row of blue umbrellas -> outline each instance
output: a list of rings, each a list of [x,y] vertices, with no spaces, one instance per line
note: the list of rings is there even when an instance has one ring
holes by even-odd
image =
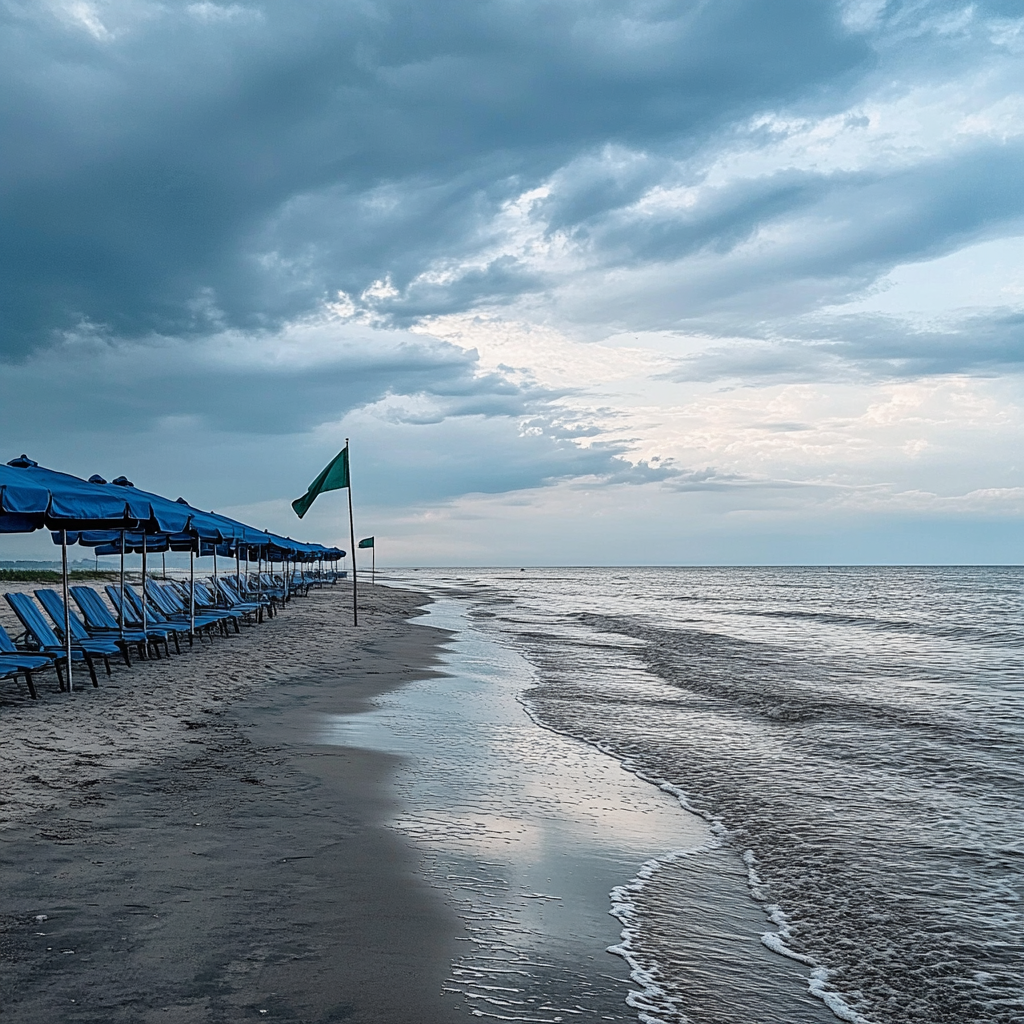
[[[71,641],[67,562],[68,544],[78,544],[94,548],[97,555],[117,554],[121,556],[121,608],[124,604],[124,554],[141,552],[144,577],[148,552],[189,551],[191,577],[195,556],[213,555],[215,575],[217,555],[234,556],[237,570],[241,559],[283,563],[336,562],[346,553],[335,547],[306,543],[257,529],[220,514],[197,509],[181,498],[174,500],[137,488],[123,475],[109,482],[97,475],[86,479],[48,469],[23,455],[0,467],[0,533],[22,533],[49,528],[55,543],[61,545],[68,683],[71,688]],[[191,612],[194,624],[194,592],[191,588]],[[143,601],[143,626],[145,630],[145,605]]]
[[[120,553],[122,549],[135,552],[191,551],[198,555],[217,554],[291,562],[336,561],[346,554],[338,548],[306,543],[257,529],[223,515],[194,508],[183,499],[172,500],[137,488],[123,476],[109,482],[96,474],[87,480],[43,467],[23,455],[0,467],[0,532],[30,532],[43,527],[55,532],[54,541],[61,544],[60,532],[70,544],[77,543],[96,548],[98,553]]]

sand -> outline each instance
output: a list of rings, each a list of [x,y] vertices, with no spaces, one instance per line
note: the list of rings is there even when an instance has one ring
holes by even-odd
[[[0,768],[4,779],[0,809],[0,1015],[9,1023],[55,1021],[334,1021],[443,1022],[463,1015],[455,997],[441,992],[462,926],[437,893],[423,882],[415,850],[384,824],[391,813],[384,784],[397,765],[387,754],[311,742],[317,716],[362,711],[376,694],[430,674],[445,633],[408,621],[425,597],[379,587],[363,591],[359,630],[351,627],[350,592],[343,585],[312,592],[272,620],[166,660],[114,667],[114,675],[68,696],[58,693],[51,674],[39,678],[40,699],[32,702],[8,681],[0,688]]]

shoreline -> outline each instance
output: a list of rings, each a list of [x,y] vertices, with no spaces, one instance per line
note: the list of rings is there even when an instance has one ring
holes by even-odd
[[[587,750],[583,758],[588,776],[602,767],[621,780],[612,787],[621,790],[623,773],[640,786],[627,800],[634,809],[657,793],[671,804],[671,816],[698,829],[687,843],[659,847],[649,824],[642,826],[641,841],[631,848],[642,856],[631,863],[620,859],[621,874],[607,885],[611,899],[604,905],[623,929],[610,949],[627,962],[634,986],[626,1002],[653,1020],[675,1020],[699,1007],[708,1020],[743,1019],[815,1024],[856,1017],[823,984],[827,975],[820,967],[775,945],[789,934],[786,920],[754,887],[754,863],[715,818],[695,811],[681,787],[643,766],[632,754],[551,714],[546,704],[544,673],[516,633],[489,628],[495,614],[509,614],[501,595],[457,587],[450,590],[453,605],[461,606],[459,627],[441,614],[449,594],[434,587],[429,618],[458,631],[445,659],[446,676],[485,673],[487,656],[471,639],[476,633],[488,648],[505,651],[504,661],[518,661],[529,677],[516,689],[517,708],[535,727]],[[439,687],[449,680],[417,683],[378,702],[391,706],[408,703],[412,691]],[[616,813],[608,822],[605,839],[628,840],[627,819]],[[512,620],[542,631],[544,626],[512,611]],[[558,816],[562,827],[573,812],[564,803]],[[459,648],[472,648],[471,658],[458,657]],[[578,692],[582,704],[590,702],[592,694]],[[564,755],[557,760],[562,766],[552,776],[564,775]],[[514,667],[507,665],[501,676],[516,675]],[[625,678],[632,678],[629,665],[620,665]],[[587,676],[588,667],[576,665],[574,670]],[[578,782],[578,789],[591,787],[589,779]],[[590,844],[582,836],[579,853]]]
[[[623,769],[621,763],[582,741],[544,726],[528,713],[522,696],[536,681],[535,669],[518,652],[475,628],[463,603],[437,594],[426,619],[453,635],[443,657],[444,672],[381,696],[369,713],[335,716],[323,723],[322,741],[398,755],[401,766],[388,782],[399,814],[391,824],[423,850],[425,872],[465,925],[467,939],[452,967],[449,991],[462,996],[477,1015],[504,1020],[547,1022],[576,1019],[634,1023],[643,1010],[651,1021],[679,1019],[648,984],[638,990],[637,964],[623,951],[623,921],[613,911],[612,895],[657,855],[684,855],[706,843],[707,823],[683,811],[676,798]]]
[[[308,727],[317,715],[365,711],[375,696],[433,674],[446,633],[411,621],[427,595],[370,586],[361,594],[361,627],[347,625],[345,588],[313,591],[278,618],[180,657],[118,669],[95,690],[20,700],[10,688],[0,699],[0,767],[6,780],[0,816],[0,858],[5,882],[0,913],[0,957],[5,963],[0,998],[10,1024],[74,1021],[325,1020],[448,1022],[456,1017],[458,999],[442,994],[460,923],[417,873],[417,853],[384,823],[391,811],[384,782],[394,773],[396,758],[360,749],[318,745]]]

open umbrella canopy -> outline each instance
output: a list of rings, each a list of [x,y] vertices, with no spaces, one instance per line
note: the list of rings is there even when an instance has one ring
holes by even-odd
[[[337,549],[328,549],[322,545],[305,543],[294,542],[297,549],[294,557],[296,561],[307,562],[313,562],[323,558],[329,560],[342,557],[345,554]]]
[[[129,531],[117,531],[104,530],[71,532],[67,533],[67,543],[95,548],[96,555],[122,554],[122,542],[125,553],[141,553],[144,547],[147,552],[186,551],[196,548],[196,539],[191,533],[171,534],[146,534]],[[52,536],[55,544],[61,544],[61,535],[53,532]]]
[[[89,478],[89,482],[113,494],[119,493],[128,494],[134,502],[145,502],[152,510],[151,524],[156,528],[143,531],[148,533],[177,534],[201,532],[203,524],[194,522],[193,510],[176,502],[157,494],[139,489],[125,477],[121,476],[108,483],[97,474]]]
[[[293,561],[298,560],[302,552],[303,545],[289,538],[274,534],[269,534],[270,542],[268,549],[268,557],[274,561],[288,560]]]
[[[146,529],[148,525],[160,526],[159,517],[150,503],[126,492],[127,488],[105,489],[74,476],[47,469],[23,455],[0,468],[0,529],[4,532],[30,532],[38,528],[69,529],[115,527]]]
[[[217,513],[199,510],[180,498],[175,501],[137,488],[123,476],[109,482],[97,474],[88,480],[42,467],[24,455],[0,467],[0,532],[29,532],[45,527],[53,531],[53,541],[95,547],[97,554],[110,554],[193,550],[197,553],[265,557],[275,560],[313,561],[320,558],[341,558],[344,552],[271,534]]]
[[[195,550],[202,554],[210,554],[215,546],[221,554],[226,546],[233,552],[233,546],[240,535],[247,530],[254,534],[260,533],[220,515],[195,509],[182,499],[173,500],[136,488],[133,483],[122,476],[108,484],[102,477],[92,476],[89,482],[101,488],[130,490],[134,496],[148,501],[155,514],[146,531],[132,530],[122,533],[116,530],[88,530],[68,534],[68,542],[96,548],[97,554],[117,554],[132,553],[174,550],[179,551]],[[54,535],[55,544],[60,542],[60,535]]]
[[[48,489],[34,482],[18,469],[7,466],[0,466],[0,532],[30,532],[45,525],[45,517],[49,508],[51,495]]]
[[[125,553],[146,551],[188,550],[196,545],[196,537],[223,540],[220,529],[204,515],[184,504],[138,488],[123,475],[109,483],[100,475],[92,475],[88,483],[114,496],[128,494],[135,504],[146,503],[152,515],[142,528],[125,531],[115,530],[87,530],[70,532],[67,536],[68,543],[97,548],[97,554],[120,554],[123,548]],[[60,534],[53,534],[54,543],[61,543]]]
[[[219,554],[243,554],[246,548],[257,549],[265,547],[270,544],[270,534],[218,513],[202,511],[191,506],[184,499],[179,497],[177,503],[190,510],[196,522],[204,525],[208,531],[200,534],[210,550],[203,553],[212,553],[212,548],[216,545]]]

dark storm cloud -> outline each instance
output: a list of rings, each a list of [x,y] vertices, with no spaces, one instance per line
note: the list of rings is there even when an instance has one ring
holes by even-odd
[[[349,325],[333,329],[329,326],[301,331],[299,345],[333,348],[310,358],[286,350],[279,336],[260,339],[223,337],[191,344],[176,340],[151,340],[146,343],[112,343],[99,339],[77,339],[7,369],[0,381],[0,422],[7,432],[34,418],[39,391],[45,383],[51,396],[46,417],[49,429],[57,431],[103,429],[145,432],[169,417],[194,420],[215,431],[267,435],[299,433],[394,395],[419,396],[430,401],[433,420],[453,415],[525,416],[547,406],[557,395],[546,390],[514,384],[500,374],[479,373],[475,354],[442,342],[389,332],[386,345],[374,332]]]
[[[814,333],[818,344],[825,346],[841,358],[856,362],[880,375],[901,376],[970,372],[995,374],[1024,368],[1024,314],[1017,310],[995,310],[966,316],[929,326],[910,325],[894,317],[870,316],[844,317],[822,324]]]
[[[927,325],[900,317],[866,314],[811,318],[787,323],[788,338],[752,338],[709,349],[683,361],[663,378],[681,382],[735,380],[751,384],[814,380],[893,379],[955,373],[993,375],[1024,370],[1024,315],[1019,310],[1005,309],[951,316]]]
[[[843,277],[858,287],[900,263],[933,258],[1016,225],[1024,229],[1024,147],[1020,143],[987,146],[894,171],[814,173],[789,170],[707,189],[689,209],[656,217],[639,215],[633,210],[607,211],[598,223],[587,226],[588,239],[609,265],[621,266],[674,260],[706,249],[726,254],[762,228],[782,226],[799,216],[803,232],[791,244],[774,246],[770,259],[741,265],[742,280],[730,280],[728,264],[723,264],[723,286],[718,295],[708,287],[707,301],[712,307],[734,302],[738,294],[812,277],[824,281]]]
[[[587,422],[567,421],[555,405],[562,392],[512,382],[499,373],[481,373],[474,353],[433,339],[330,323],[293,329],[292,338],[265,337],[257,351],[253,340],[227,336],[196,342],[162,339],[139,343],[113,343],[97,338],[76,339],[34,354],[0,373],[0,434],[11,448],[5,459],[25,451],[43,464],[85,476],[98,471],[110,478],[123,472],[142,486],[171,494],[188,483],[208,504],[243,503],[266,499],[269,475],[275,497],[295,497],[343,442],[338,421],[357,412],[361,417],[355,427],[363,453],[363,484],[378,502],[445,499],[468,492],[500,493],[582,475],[618,479],[631,470],[621,459],[625,444],[576,444],[595,432]],[[652,477],[637,469],[636,483]]]
[[[843,30],[836,9],[815,0],[727,0],[714,4],[657,2],[413,2],[378,0],[372,3],[102,5],[5,5],[0,16],[0,123],[5,155],[1,166],[0,255],[2,351],[17,355],[84,321],[116,336],[202,335],[217,327],[266,328],[308,310],[340,289],[356,294],[389,274],[399,292],[434,259],[474,249],[487,219],[506,197],[542,180],[579,153],[613,142],[637,149],[691,150],[724,126],[772,104],[826,100],[874,59],[863,37]],[[486,295],[536,288],[537,282],[506,261],[411,302],[416,311],[464,308]],[[595,195],[561,214],[571,220],[620,197]]]
[[[577,226],[575,236],[591,261],[588,273],[616,275],[602,287],[572,284],[569,317],[617,326],[623,330],[682,330],[696,334],[771,338],[803,336],[816,328],[806,325],[816,308],[848,301],[898,265],[935,259],[973,243],[1024,232],[1024,143],[990,143],[895,169],[827,173],[787,170],[695,189],[689,204],[654,214],[635,206],[603,211]],[[994,312],[976,325],[981,334],[976,344],[970,332],[936,333],[961,350],[953,361],[962,369],[1012,362],[1013,319]],[[886,359],[895,339],[892,329],[881,333],[872,319],[846,319],[842,331],[844,357],[866,359]],[[797,361],[788,350],[783,371],[798,370]],[[933,365],[952,359],[948,347]],[[908,345],[924,341],[928,332],[920,332]],[[757,363],[765,353],[759,348],[751,355]],[[765,233],[773,241],[757,245]]]

